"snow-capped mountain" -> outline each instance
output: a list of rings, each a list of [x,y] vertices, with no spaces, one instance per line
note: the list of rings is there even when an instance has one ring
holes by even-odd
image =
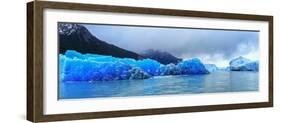
[[[76,24],[66,23],[59,23],[58,30],[59,34],[62,35],[70,35],[74,32],[80,28],[81,28],[80,25]]]
[[[230,61],[230,70],[233,71],[258,71],[259,69],[259,62],[257,61],[252,61],[248,59],[241,56],[239,57],[234,59]]]
[[[82,25],[78,24],[68,23],[60,23],[58,24],[59,44],[60,54],[64,54],[67,50],[74,50],[84,54],[87,53],[99,54],[104,55],[108,55],[116,57],[124,58],[143,59],[143,56],[142,56],[138,54],[127,50],[108,43],[99,39],[90,33],[87,28]]]

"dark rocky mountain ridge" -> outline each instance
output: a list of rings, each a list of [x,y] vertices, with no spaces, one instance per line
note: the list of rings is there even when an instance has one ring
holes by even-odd
[[[172,63],[176,64],[182,60],[182,59],[176,57],[167,52],[164,52],[156,50],[148,50],[141,54],[136,53],[116,46],[112,44],[110,44],[97,38],[97,37],[90,33],[88,29],[82,25],[78,24],[70,23],[59,23],[58,25],[59,47],[59,52],[60,54],[64,54],[67,50],[74,50],[83,54],[88,53],[98,54],[103,55],[109,55],[114,57],[125,58],[132,58],[137,60],[141,59],[148,58],[155,60],[163,64],[168,64]]]
[[[148,50],[141,54],[143,56],[147,58],[149,58],[157,61],[161,63],[166,65],[172,63],[176,64],[181,61],[183,60],[179,58],[178,58],[167,52],[155,50],[149,49],[151,50]]]
[[[74,50],[84,54],[87,53],[91,53],[105,55],[110,55],[115,57],[126,58],[141,59],[145,58],[144,57],[138,54],[116,46],[108,43],[99,39],[90,33],[87,28],[82,25],[69,23],[59,23],[58,25],[59,45],[59,51],[62,55],[63,54],[68,50]]]

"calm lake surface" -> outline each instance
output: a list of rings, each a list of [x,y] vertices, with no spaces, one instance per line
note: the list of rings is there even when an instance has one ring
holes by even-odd
[[[194,94],[205,93],[228,92],[256,91],[258,91],[259,87],[258,85],[259,79],[258,72],[246,72],[230,71],[232,72],[223,71],[216,72],[204,75],[196,75],[174,76],[163,76],[142,80],[126,80],[116,81],[94,82],[60,82],[59,89],[59,99],[71,99],[86,98],[109,97],[115,97],[138,96],[160,95],[183,94]]]

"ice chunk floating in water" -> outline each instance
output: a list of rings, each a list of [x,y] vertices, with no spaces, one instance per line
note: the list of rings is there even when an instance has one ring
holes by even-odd
[[[234,59],[230,61],[230,70],[235,71],[259,71],[259,62],[257,61],[252,61],[248,59],[241,56],[239,57]]]
[[[157,61],[150,59],[137,60],[129,58],[120,58],[109,56],[94,54],[82,54],[78,52],[72,50],[68,50],[64,55],[60,54],[59,58],[60,66],[59,70],[60,76],[60,80],[65,81],[103,81],[120,80],[141,79],[145,79],[149,78],[153,76],[168,75],[176,75],[199,74],[205,74],[209,73],[202,62],[197,58],[186,60],[184,60],[176,65],[174,64],[163,65]]]
[[[209,73],[208,71],[202,63],[198,58],[192,58],[194,59],[186,60],[185,60],[179,63],[178,65],[181,70],[181,73],[185,75],[188,74],[204,74]]]

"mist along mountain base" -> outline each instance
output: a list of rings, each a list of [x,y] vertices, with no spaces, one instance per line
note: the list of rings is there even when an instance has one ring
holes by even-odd
[[[69,99],[117,97],[138,96],[164,95],[179,94],[193,94],[206,93],[229,92],[259,91],[259,64],[258,60],[252,60],[253,56],[257,56],[258,52],[252,52],[253,47],[247,49],[244,44],[240,44],[236,48],[232,48],[237,42],[233,43],[229,46],[221,46],[228,43],[219,42],[211,48],[193,47],[200,45],[189,46],[199,42],[208,39],[208,42],[220,40],[223,36],[227,35],[231,37],[226,39],[231,40],[239,41],[243,39],[246,41],[257,41],[258,33],[236,31],[238,32],[229,31],[186,29],[147,27],[121,26],[66,23],[58,23],[59,55],[59,99]],[[225,52],[219,52],[219,55],[215,54],[211,54],[211,52],[217,52],[220,47],[226,47],[231,50],[222,55]],[[183,41],[178,44],[173,42],[181,41],[187,35],[195,37]],[[238,52],[231,58],[220,60],[233,52]],[[172,44],[159,46],[158,45],[172,42]],[[180,49],[181,45],[189,44],[185,47]],[[138,43],[137,47],[132,48],[135,43]],[[242,57],[243,54],[252,58]],[[205,49],[210,51],[202,53]],[[208,38],[200,38],[207,35]],[[153,43],[158,41],[162,42],[155,44]],[[196,43],[191,41],[196,39]],[[214,58],[209,56],[217,56]],[[221,67],[222,63],[224,67]]]

